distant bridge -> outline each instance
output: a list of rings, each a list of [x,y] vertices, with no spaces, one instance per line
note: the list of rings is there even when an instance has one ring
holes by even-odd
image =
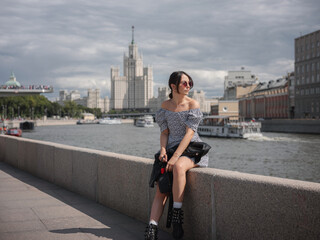
[[[41,94],[42,93],[52,93],[53,91],[53,87],[49,86],[47,87],[29,86],[23,86],[19,88],[6,88],[0,87],[0,97],[20,96],[37,95]]]

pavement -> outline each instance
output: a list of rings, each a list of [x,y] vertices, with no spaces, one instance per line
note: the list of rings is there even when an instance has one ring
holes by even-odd
[[[31,175],[18,169],[12,167],[6,163],[0,162],[0,240],[93,240],[112,239],[119,240],[144,239],[144,233],[146,224],[95,202]],[[159,231],[159,239],[172,239],[171,235],[166,232]]]

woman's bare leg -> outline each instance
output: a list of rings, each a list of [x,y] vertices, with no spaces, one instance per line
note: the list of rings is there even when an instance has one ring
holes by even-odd
[[[173,169],[173,191],[172,189],[173,194],[173,198],[174,202],[183,202],[184,190],[185,190],[186,182],[186,172],[191,169],[198,166],[198,165],[193,162],[192,160],[187,157],[180,157],[178,161],[174,164]]]
[[[153,221],[159,222],[161,216],[163,212],[163,211],[167,198],[168,195],[166,194],[161,193],[157,184],[157,189],[153,202],[151,210],[150,219],[151,220],[155,220]]]

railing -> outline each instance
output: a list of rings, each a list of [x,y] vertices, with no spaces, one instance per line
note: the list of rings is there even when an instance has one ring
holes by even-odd
[[[53,87],[52,86],[42,85],[31,85],[23,86],[17,87],[19,86],[13,86],[1,85],[0,88],[0,90],[44,90],[48,91],[53,90]]]

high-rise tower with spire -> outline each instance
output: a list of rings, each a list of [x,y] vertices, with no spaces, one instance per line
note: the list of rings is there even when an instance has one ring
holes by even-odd
[[[137,45],[134,41],[134,26],[132,26],[132,40],[129,46],[129,55],[124,54],[123,65],[123,76],[120,76],[120,67],[111,67],[111,109],[138,109],[147,108],[148,102],[153,96],[153,71],[151,66],[143,67],[143,59],[141,54],[139,54]]]

